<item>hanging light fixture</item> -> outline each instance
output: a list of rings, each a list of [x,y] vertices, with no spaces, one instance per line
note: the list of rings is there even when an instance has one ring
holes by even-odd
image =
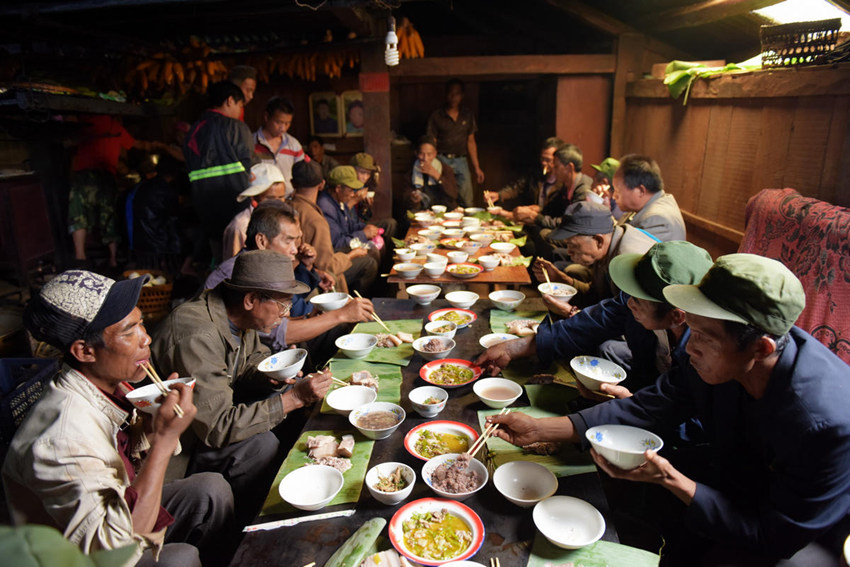
[[[396,28],[395,18],[391,16],[388,19],[388,32],[385,41],[385,62],[387,66],[397,66],[399,63],[398,38],[395,32]]]

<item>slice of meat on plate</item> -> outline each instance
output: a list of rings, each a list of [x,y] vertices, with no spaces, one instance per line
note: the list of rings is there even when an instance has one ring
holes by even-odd
[[[353,435],[343,435],[341,440],[337,449],[337,456],[349,458],[352,456],[355,444],[355,441]]]
[[[307,442],[308,456],[313,459],[319,459],[325,457],[331,457],[337,455],[338,442],[334,436],[326,435],[321,435],[317,436],[308,436]]]

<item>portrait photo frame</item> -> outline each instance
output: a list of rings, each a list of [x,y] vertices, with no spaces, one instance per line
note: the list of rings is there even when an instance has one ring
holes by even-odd
[[[310,130],[312,135],[327,136],[341,136],[343,131],[343,126],[340,96],[333,92],[326,91],[311,93],[309,97],[310,121]]]
[[[362,136],[365,117],[362,92],[358,90],[348,90],[341,94],[341,101],[342,111],[341,115],[344,135],[348,137]]]

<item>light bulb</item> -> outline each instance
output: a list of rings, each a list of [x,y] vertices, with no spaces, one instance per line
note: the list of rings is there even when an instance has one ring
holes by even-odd
[[[399,64],[398,37],[392,28],[388,33],[385,40],[386,44],[385,51],[385,63],[389,66],[396,66]]]

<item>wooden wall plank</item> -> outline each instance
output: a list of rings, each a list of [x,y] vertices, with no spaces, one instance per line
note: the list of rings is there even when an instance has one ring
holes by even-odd
[[[730,133],[732,118],[732,105],[716,105],[711,108],[704,163],[700,187],[694,208],[691,212],[702,217],[726,224],[726,220],[720,214],[720,206],[725,193],[716,189],[723,186],[724,170],[728,156],[726,149],[726,142]]]
[[[605,76],[571,76],[558,78],[557,94],[556,135],[565,141],[577,145],[582,149],[584,160],[584,172],[592,177],[593,170],[589,165],[599,163],[608,156],[608,145],[609,113],[612,83],[611,79]]]
[[[717,216],[712,218],[721,219],[722,225],[743,231],[745,222],[745,212],[746,204],[750,197],[758,191],[752,184],[753,174],[752,156],[755,155],[758,145],[758,137],[753,134],[753,127],[759,125],[761,113],[760,106],[747,100],[746,104],[736,104],[731,106],[731,116],[728,138],[724,142],[725,162],[721,167],[721,178],[720,185],[703,189],[720,196],[717,206]]]
[[[758,140],[758,145],[753,161],[753,170],[752,189],[756,192],[764,188],[784,188],[784,167],[779,164],[785,164],[793,122],[795,103],[794,99],[778,99],[764,102],[759,124],[753,129],[753,134]]]
[[[850,97],[834,97],[829,132],[827,137],[825,157],[819,193],[820,199],[845,206],[850,206],[850,182],[847,178],[850,167]]]
[[[793,127],[789,141],[788,152],[784,164],[785,170],[784,185],[795,189],[805,196],[819,197],[821,184],[821,177],[825,161],[826,143],[833,113],[831,104],[825,105],[825,97],[800,98],[795,108]]]

